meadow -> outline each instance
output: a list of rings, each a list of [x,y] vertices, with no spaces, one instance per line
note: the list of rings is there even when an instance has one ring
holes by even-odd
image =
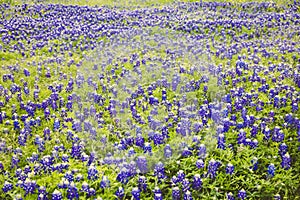
[[[246,0],[213,2],[209,1],[131,0],[127,1],[105,0],[46,0],[40,1],[0,0],[0,200],[27,200],[98,199],[108,200],[147,199],[162,200],[232,199],[295,200],[300,199],[300,31],[300,1],[289,1],[251,2]]]

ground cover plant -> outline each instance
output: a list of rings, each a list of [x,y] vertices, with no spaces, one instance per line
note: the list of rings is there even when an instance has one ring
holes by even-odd
[[[67,1],[63,4],[47,2],[4,1],[0,6],[0,189],[0,199],[37,199],[41,200],[80,199],[171,199],[175,200],[208,199],[300,199],[300,121],[299,117],[300,89],[300,5],[299,1],[271,2],[208,2],[204,1],[186,2],[156,1],[144,0],[139,6],[107,0],[107,6],[95,1]]]

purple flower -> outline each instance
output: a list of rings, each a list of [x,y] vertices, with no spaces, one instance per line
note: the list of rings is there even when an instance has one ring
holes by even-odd
[[[13,184],[9,183],[10,182],[5,181],[4,186],[3,184],[2,190],[5,194],[6,193],[13,189]]]
[[[69,186],[67,190],[67,198],[72,200],[73,199],[79,199],[79,195],[78,190],[73,181]]]
[[[169,144],[166,144],[165,148],[164,149],[164,154],[165,158],[170,158],[172,155],[172,150]]]
[[[187,200],[193,200],[193,199],[192,195],[190,191],[186,191],[184,194],[184,198],[182,199]]]
[[[144,147],[145,140],[141,134],[137,134],[135,141],[136,146],[143,147]]]
[[[264,130],[263,128],[264,140],[269,140],[271,136],[271,131],[267,126]]]
[[[190,183],[188,179],[186,177],[184,180],[183,178],[182,185],[182,189],[184,192],[189,190],[190,188]]]
[[[206,148],[204,144],[200,144],[199,148],[198,149],[198,156],[203,159],[206,157]]]
[[[209,161],[208,170],[208,172],[207,173],[210,178],[214,179],[216,177],[217,173],[217,171],[219,167],[221,164],[219,161],[214,161],[216,160],[212,159]]]
[[[201,159],[200,159],[196,161],[196,166],[199,170],[200,169],[204,168],[205,164],[203,160]]]
[[[148,163],[146,157],[142,156],[139,156],[136,161],[137,166],[140,171],[140,172],[144,174],[148,172]]]
[[[282,155],[282,160],[281,165],[283,169],[288,170],[291,166],[291,159],[289,153],[286,153],[283,157]]]
[[[163,200],[162,194],[155,193],[154,196],[154,200]]]
[[[131,193],[134,199],[136,200],[140,200],[140,192],[139,188],[135,187],[136,188],[133,188]]]
[[[226,194],[227,200],[234,200],[235,199],[232,193],[230,192]]]
[[[173,189],[172,187],[172,200],[180,200],[180,189],[178,187],[174,187]]]
[[[19,158],[15,155],[13,155],[11,161],[11,168],[14,168],[15,166],[18,167],[18,163],[20,162]]]
[[[226,169],[226,174],[228,174],[232,175],[234,171],[234,166],[230,163],[229,162],[226,166],[226,167],[225,171]]]
[[[90,188],[88,192],[87,198],[88,197],[95,196],[96,194],[96,190],[94,188]]]
[[[256,171],[258,168],[258,160],[255,156],[251,161],[252,165],[250,168],[251,169],[254,171]]]
[[[281,157],[285,155],[288,151],[288,147],[285,143],[281,143],[279,146],[279,152],[278,152]]]
[[[37,187],[37,185],[35,181],[32,181],[28,179],[27,178],[23,185],[23,187],[25,191],[25,196],[29,194],[33,194]]]
[[[237,196],[239,196],[237,197],[243,200],[247,197],[246,191],[243,189],[239,191]]]
[[[82,192],[88,193],[89,189],[89,186],[87,182],[83,182],[82,185],[81,191],[84,191]]]
[[[56,190],[52,193],[52,200],[62,200],[63,198],[63,197],[60,191]]]
[[[198,190],[202,188],[202,180],[200,174],[195,174],[197,175],[194,175],[192,186],[193,189]]]
[[[147,154],[152,155],[152,148],[151,144],[147,142],[147,144],[146,142],[144,148],[143,146],[144,152],[145,153],[149,153]]]
[[[185,147],[182,151],[181,155],[184,157],[188,157],[192,155],[192,154],[191,150],[187,147]]]
[[[219,134],[218,136],[218,140],[217,145],[218,143],[217,147],[224,150],[226,148],[226,144],[225,135],[223,134]]]
[[[88,179],[93,180],[97,180],[98,178],[98,171],[96,167],[92,165],[92,167],[91,165],[88,169]]]
[[[165,174],[165,168],[163,163],[161,162],[160,162],[156,164],[154,168],[154,175],[157,176],[158,179],[164,179],[166,177]]]
[[[239,132],[237,140],[238,140],[238,144],[245,144],[246,138],[246,133],[242,128]]]
[[[270,177],[274,177],[275,175],[275,171],[276,169],[274,164],[272,163],[268,166],[268,170],[267,170],[269,178]]]
[[[147,189],[147,181],[145,176],[140,176],[138,179],[138,184],[140,191],[146,191]]]
[[[163,192],[160,190],[161,189],[156,186],[153,191],[154,194],[161,194]]]
[[[118,174],[116,180],[124,184],[125,184],[129,181],[130,175],[130,174],[129,170],[124,167],[123,167],[119,173]]]
[[[182,182],[185,178],[185,174],[183,170],[179,170],[177,173],[177,180],[178,182]]]
[[[119,187],[115,193],[115,195],[116,195],[118,199],[123,199],[124,195],[125,197],[125,192],[123,188],[121,187]]]
[[[107,176],[103,176],[101,181],[100,184],[101,189],[102,188],[106,188],[110,187],[110,182]]]

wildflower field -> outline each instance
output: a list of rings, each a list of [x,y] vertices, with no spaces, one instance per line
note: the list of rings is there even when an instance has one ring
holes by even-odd
[[[205,1],[135,0],[121,1],[105,0],[40,0],[28,2],[23,0],[1,0],[0,6],[0,200],[60,200],[65,199],[140,200],[165,200],[232,199],[295,200],[300,198],[300,1],[249,2],[245,0],[214,2]]]

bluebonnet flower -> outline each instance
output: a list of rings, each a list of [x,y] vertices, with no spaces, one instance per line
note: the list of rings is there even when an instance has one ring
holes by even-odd
[[[60,121],[57,117],[54,121],[53,126],[53,131],[58,131],[60,128]]]
[[[140,172],[143,173],[143,174],[148,172],[148,163],[146,157],[142,156],[139,156],[136,161],[137,166]]]
[[[25,196],[29,194],[33,194],[37,187],[37,186],[36,182],[28,179],[26,179],[24,183],[23,188],[25,191]]]
[[[294,113],[298,111],[298,104],[297,103],[293,103],[292,106],[292,112]]]
[[[172,200],[179,200],[181,195],[180,194],[180,189],[178,187],[174,187],[173,189],[172,187]]]
[[[212,159],[209,161],[208,170],[208,172],[207,173],[210,178],[214,179],[216,177],[217,173],[217,171],[219,167],[221,164],[219,161],[214,161],[216,160]]]
[[[137,134],[135,141],[136,146],[143,147],[144,147],[145,140],[141,134]]]
[[[13,124],[14,126],[14,130],[20,130],[20,122],[16,119],[15,119]]]
[[[278,152],[281,157],[285,155],[288,151],[288,147],[285,143],[281,143],[279,146],[279,152]]]
[[[96,167],[92,165],[93,166],[89,166],[88,171],[88,179],[93,180],[97,180],[98,178],[98,171]]]
[[[11,168],[18,167],[18,162],[19,164],[20,160],[16,155],[13,155],[11,161]]]
[[[200,174],[195,174],[193,179],[192,188],[196,190],[198,190],[202,188],[202,180]]]
[[[67,198],[72,200],[73,199],[79,199],[79,195],[78,190],[75,184],[74,183],[73,181],[69,186],[67,190]]]
[[[39,200],[48,200],[46,189],[44,186],[40,186],[38,190],[38,196],[39,194],[38,199]]]
[[[153,191],[154,194],[162,194],[161,190],[159,190],[161,189],[156,186]]]
[[[237,140],[238,140],[238,144],[245,144],[246,138],[246,133],[242,128],[239,132]]]
[[[243,200],[246,199],[247,195],[245,190],[243,189],[239,191],[237,196],[239,196],[237,197]]]
[[[126,184],[129,180],[130,174],[129,170],[124,167],[123,167],[119,173],[118,174],[116,180],[124,184]]]
[[[149,153],[147,154],[152,155],[152,147],[150,143],[146,142],[143,148],[144,149],[144,153]]]
[[[69,162],[69,156],[67,154],[63,154],[61,157],[62,161],[65,162]]]
[[[153,137],[154,146],[155,145],[159,145],[164,143],[164,136],[163,135],[156,132]]]
[[[131,193],[134,199],[136,200],[140,200],[140,192],[139,188],[135,187],[136,188],[133,188]]]
[[[225,135],[223,134],[219,134],[218,137],[218,142],[216,143],[218,143],[217,147],[224,150],[226,148],[226,144]]]
[[[252,127],[251,132],[250,130],[251,136],[252,137],[256,137],[256,136],[258,132],[258,125],[256,124],[255,123]]]
[[[161,162],[160,162],[156,164],[154,168],[154,175],[157,176],[158,179],[164,179],[166,177],[165,174],[165,168],[163,163]]]
[[[183,149],[181,155],[184,157],[188,157],[192,155],[192,154],[191,150],[187,147],[183,147],[185,148]]]
[[[103,176],[101,181],[100,184],[101,189],[102,188],[106,188],[110,187],[110,182],[107,176]]]
[[[198,156],[203,159],[206,157],[206,146],[204,144],[200,144],[200,145],[198,149]]]
[[[88,194],[87,197],[91,197],[96,195],[96,190],[93,188],[89,188]]]
[[[196,161],[196,167],[199,169],[204,168],[205,164],[203,160],[201,159],[200,159]]]
[[[71,156],[74,158],[80,158],[82,150],[82,148],[79,144],[75,143],[73,143],[71,151]]]
[[[184,192],[189,190],[190,188],[190,183],[188,179],[186,178],[182,180],[182,189]]]
[[[89,186],[87,182],[83,182],[82,185],[81,191],[84,191],[82,192],[88,193],[89,189]]]
[[[281,198],[280,194],[275,194],[274,196],[274,200],[281,200]]]
[[[125,197],[125,192],[123,188],[121,187],[119,187],[115,193],[115,195],[116,195],[118,199],[123,199],[124,195]]]
[[[190,191],[186,191],[184,194],[184,198],[182,199],[187,200],[193,200],[192,193]]]
[[[163,200],[162,194],[156,193],[154,195],[154,200]]]
[[[47,126],[44,130],[44,140],[51,140],[50,134],[51,132],[49,128]]]
[[[140,190],[141,191],[146,191],[147,189],[147,181],[145,176],[139,176],[138,181],[138,186]]]
[[[177,173],[177,180],[178,182],[182,182],[185,178],[185,174],[183,170],[179,170]]]
[[[269,140],[271,136],[271,131],[267,126],[264,130],[263,128],[264,140]]]
[[[282,155],[282,160],[281,165],[283,169],[288,170],[291,166],[291,159],[289,153],[286,153],[283,157]]]
[[[248,139],[246,139],[246,141],[247,145],[248,145],[253,149],[257,148],[258,146],[258,140],[256,139],[252,140],[251,142],[250,138],[248,142]]]
[[[131,147],[132,148],[129,148],[128,152],[127,156],[128,154],[128,157],[131,157],[135,155],[136,154],[135,150]]]
[[[52,193],[52,200],[62,200],[63,198],[62,193],[60,191],[56,190]]]
[[[232,175],[234,171],[234,166],[230,163],[229,162],[226,166],[226,167],[225,171],[226,169],[226,174],[228,174]]]
[[[175,176],[174,175],[171,179],[171,183],[174,185],[176,185],[179,181],[177,177]]]
[[[272,140],[276,142],[280,142],[284,140],[284,136],[285,136],[282,130],[277,130],[279,131],[276,130],[275,129],[272,137]]]
[[[226,196],[227,200],[234,200],[235,199],[232,193],[230,192],[226,194]]]
[[[64,177],[65,178],[70,182],[74,181],[74,176],[72,172],[70,171],[66,172],[66,173]]]
[[[268,170],[267,170],[269,178],[270,177],[274,177],[275,175],[275,171],[276,169],[274,164],[272,163],[268,166]]]
[[[13,189],[13,184],[9,183],[10,182],[5,181],[3,186],[2,189],[3,192],[6,193]]]
[[[165,158],[170,158],[172,155],[172,150],[169,144],[166,144],[165,148],[164,149],[164,154]]]

